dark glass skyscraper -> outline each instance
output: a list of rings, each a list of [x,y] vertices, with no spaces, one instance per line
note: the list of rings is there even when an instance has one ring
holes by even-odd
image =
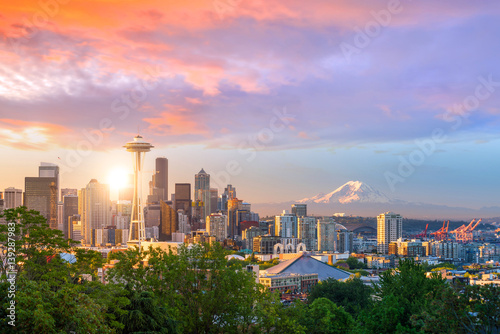
[[[156,173],[154,179],[154,187],[158,189],[158,194],[160,198],[158,199],[165,201],[169,200],[168,199],[168,159],[164,157],[160,157],[156,159]]]

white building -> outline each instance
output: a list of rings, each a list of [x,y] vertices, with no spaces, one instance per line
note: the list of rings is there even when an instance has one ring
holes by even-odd
[[[275,235],[284,238],[290,238],[297,237],[298,233],[297,226],[297,216],[294,214],[290,214],[285,209],[280,216],[275,216]]]
[[[395,242],[402,237],[402,219],[401,215],[390,212],[385,213],[381,214],[377,217],[377,249],[378,253],[383,254],[388,254],[390,242]]]
[[[206,217],[206,228],[209,236],[215,236],[217,241],[221,241],[225,240],[228,235],[227,226],[227,216],[220,213],[213,213]]]

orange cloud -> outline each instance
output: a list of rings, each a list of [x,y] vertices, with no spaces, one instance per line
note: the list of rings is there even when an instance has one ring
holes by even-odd
[[[202,120],[195,119],[198,117],[191,112],[191,111],[180,106],[166,106],[172,110],[162,112],[158,117],[146,118],[142,120],[150,124],[149,128],[155,131],[155,135],[165,135],[163,136],[171,135],[175,136],[182,135],[202,135],[208,137],[210,132],[210,130],[203,124]]]
[[[21,121],[22,120],[6,119],[0,119],[0,141],[4,146],[8,146],[24,150],[47,150],[55,146],[57,142],[61,142],[61,136],[65,134],[68,131],[63,127],[58,125],[45,123]]]

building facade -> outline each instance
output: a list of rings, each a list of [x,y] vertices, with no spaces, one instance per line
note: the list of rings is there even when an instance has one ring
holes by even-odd
[[[390,212],[385,213],[381,214],[377,217],[377,252],[381,254],[388,254],[389,250],[389,244],[396,241],[402,237],[402,219],[401,215]]]
[[[320,219],[317,223],[317,229],[318,251],[321,252],[335,252],[337,249],[336,245],[337,243],[337,232],[336,223],[332,220],[328,220]]]
[[[284,238],[288,238],[297,237],[298,235],[297,216],[294,214],[290,214],[285,211],[279,216],[275,216],[275,235]]]
[[[222,241],[228,237],[227,228],[227,216],[223,214],[219,213],[213,213],[206,217],[206,229],[209,236],[214,236],[217,241]]]
[[[16,208],[23,205],[22,201],[23,193],[21,189],[17,189],[13,187],[9,187],[4,190],[4,209],[9,209]]]
[[[96,179],[92,179],[87,185],[86,188],[81,189],[80,194],[81,194],[82,224],[82,234],[85,244],[92,244],[92,230],[103,229],[111,224],[111,206],[109,189],[108,185],[99,183]],[[97,240],[94,236],[94,241]]]

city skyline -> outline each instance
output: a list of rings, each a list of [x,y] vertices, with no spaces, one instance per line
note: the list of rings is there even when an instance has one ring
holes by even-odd
[[[110,172],[121,170],[131,174],[130,157],[121,146],[138,133],[155,146],[145,162],[143,180],[150,180],[158,157],[168,158],[168,190],[172,193],[176,183],[194,183],[194,176],[202,167],[210,176],[211,186],[221,193],[228,183],[236,186],[242,200],[252,203],[287,202],[330,192],[349,180],[361,180],[395,199],[477,209],[498,205],[499,134],[500,68],[496,59],[500,46],[497,36],[500,5],[492,0],[479,3],[449,1],[439,2],[376,1],[368,3],[355,1],[315,1],[314,7],[297,1],[275,1],[273,5],[256,2],[232,1],[221,7],[214,1],[166,4],[155,1],[131,2],[112,9],[107,2],[96,1],[90,5],[56,2],[55,8],[37,4],[5,5],[0,30],[4,61],[0,69],[3,86],[0,90],[0,154],[4,158],[0,170],[0,189],[11,187],[24,189],[24,177],[35,177],[40,162],[56,163],[60,168],[59,188],[84,188],[92,178],[107,184]]]

